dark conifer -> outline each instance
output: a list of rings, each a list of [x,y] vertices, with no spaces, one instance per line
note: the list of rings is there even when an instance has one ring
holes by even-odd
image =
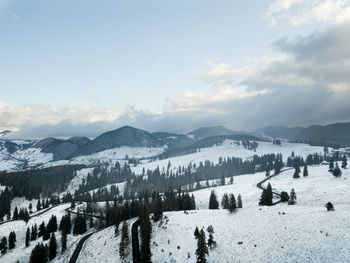
[[[243,208],[242,199],[241,195],[239,193],[237,200],[237,207],[239,208]]]
[[[123,260],[126,258],[127,254],[128,247],[130,242],[129,239],[129,235],[128,224],[124,220],[122,227],[122,232],[121,239],[119,247],[119,254],[121,259]]]
[[[203,229],[201,229],[199,233],[199,235],[197,241],[196,258],[196,262],[199,263],[206,263],[206,257],[209,253],[206,241],[205,233]]]
[[[214,191],[212,190],[210,195],[209,204],[209,209],[219,209],[219,204],[217,200],[217,197]]]
[[[57,249],[57,245],[56,238],[54,233],[52,233],[50,238],[49,247],[49,259],[51,260],[56,257]]]
[[[28,226],[25,237],[25,246],[28,247],[29,247],[30,243],[30,230]]]
[[[225,193],[222,198],[221,205],[223,209],[228,209],[229,207],[229,198],[227,193]]]
[[[308,170],[307,163],[305,163],[303,172],[303,176],[306,177],[308,176]]]
[[[295,205],[297,203],[297,199],[296,194],[293,188],[292,187],[289,197],[288,205]]]

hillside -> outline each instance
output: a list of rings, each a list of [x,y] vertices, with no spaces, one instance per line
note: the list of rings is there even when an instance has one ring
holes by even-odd
[[[280,126],[271,126],[256,130],[270,137],[282,138],[287,139],[291,141],[306,141],[312,144],[317,145],[326,145],[339,147],[350,146],[350,123],[336,123],[324,126],[320,125],[313,125],[306,128],[298,127],[291,128]]]

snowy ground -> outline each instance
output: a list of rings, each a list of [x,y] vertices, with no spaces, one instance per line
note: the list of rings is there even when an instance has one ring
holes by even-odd
[[[81,252],[78,258],[77,263],[92,263],[96,262],[103,263],[109,263],[122,262],[119,256],[119,246],[121,235],[121,224],[120,226],[119,235],[115,238],[115,230],[114,226],[105,229],[92,235],[85,243]],[[125,260],[125,262],[132,262],[131,241],[131,226],[134,220],[128,220],[129,236],[130,244],[128,252],[128,256]]]
[[[58,222],[65,213],[65,209],[71,205],[69,204],[65,204],[58,206],[39,216],[30,219],[27,224],[22,220],[18,220],[0,225],[0,237],[6,236],[8,238],[10,232],[15,230],[17,242],[14,249],[10,250],[4,255],[0,256],[0,262],[16,262],[18,259],[20,263],[28,261],[31,251],[37,243],[42,242],[42,237],[38,238],[36,241],[32,241],[29,247],[25,248],[25,235],[27,227],[30,227],[36,223],[38,227],[44,221],[46,225],[52,215],[57,216]],[[58,232],[56,234],[56,239],[60,241],[60,236]],[[70,234],[70,240],[74,239]],[[70,241],[68,239],[68,246],[70,245]]]
[[[152,170],[157,168],[157,166],[161,169],[166,169],[170,160],[172,168],[175,172],[179,166],[186,166],[190,163],[198,165],[201,161],[209,160],[215,163],[218,163],[220,157],[233,157],[250,158],[254,155],[261,155],[273,153],[282,153],[283,159],[286,163],[287,158],[291,155],[292,151],[294,151],[295,155],[305,157],[310,154],[317,153],[323,155],[323,147],[312,146],[305,144],[289,143],[283,142],[281,146],[268,142],[258,142],[259,146],[255,152],[251,150],[244,149],[243,145],[237,146],[234,141],[230,140],[225,140],[222,145],[210,147],[211,148],[201,148],[200,152],[185,155],[151,162],[149,160],[145,160],[136,167],[130,167],[137,174],[141,174],[143,168]]]
[[[298,204],[294,206],[282,204],[272,207],[259,207],[257,202],[261,192],[255,186],[258,180],[264,177],[262,173],[253,175],[235,177],[235,184],[214,188],[220,200],[223,193],[242,194],[244,207],[233,214],[221,209],[216,211],[207,210],[210,192],[211,188],[193,192],[200,210],[191,212],[187,215],[182,212],[171,212],[165,213],[169,220],[160,227],[155,225],[152,239],[157,245],[152,245],[153,262],[195,262],[195,255],[196,243],[193,233],[196,226],[205,228],[212,224],[215,231],[214,237],[219,245],[209,253],[208,262],[345,262],[350,262],[350,215],[349,211],[350,207],[349,199],[350,195],[350,170],[343,170],[342,178],[335,178],[327,171],[329,167],[323,166],[309,167],[309,178],[292,179],[293,170],[286,172],[270,180],[274,189],[291,191],[292,186],[295,190],[298,198]],[[332,201],[336,210],[332,212],[327,212],[324,206],[328,201]],[[240,246],[238,242],[244,242]]]

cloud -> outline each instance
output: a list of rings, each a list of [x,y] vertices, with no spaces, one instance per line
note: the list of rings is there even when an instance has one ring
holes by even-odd
[[[288,24],[295,26],[299,26],[312,21],[338,23],[342,23],[350,20],[350,0],[279,0],[275,0],[269,7],[265,12],[264,17],[269,20],[272,26],[276,26],[277,24],[286,22]]]
[[[350,38],[350,23],[334,24],[323,31],[317,31],[309,35],[290,38],[282,38],[272,43],[272,47],[276,49],[280,54],[274,58],[261,58],[246,66],[241,69],[236,69],[227,63],[211,64],[211,69],[203,73],[204,83],[211,86],[208,90],[198,93],[189,92],[172,96],[167,99],[161,112],[152,112],[138,109],[132,106],[118,105],[111,107],[96,107],[79,105],[72,107],[58,108],[48,105],[24,105],[17,107],[12,107],[6,103],[0,101],[0,127],[15,127],[19,129],[18,133],[13,135],[19,137],[39,137],[56,136],[65,137],[82,135],[94,137],[105,131],[115,129],[126,124],[151,131],[187,132],[200,126],[209,125],[224,125],[230,128],[240,130],[249,130],[268,125],[274,124],[292,126],[298,125],[325,124],[341,121],[350,121]]]

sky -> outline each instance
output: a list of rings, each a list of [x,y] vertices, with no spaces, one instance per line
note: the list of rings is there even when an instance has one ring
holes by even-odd
[[[350,26],[350,0],[254,0],[250,1],[222,0],[180,0],[176,1],[152,0],[127,1],[121,0],[103,0],[99,1],[83,0],[0,0],[0,131],[8,129],[16,132],[12,136],[28,138],[83,136],[94,137],[105,131],[125,125],[130,125],[151,131],[188,132],[201,126],[222,125],[235,130],[251,130],[270,125],[305,126],[345,121],[350,121]]]

